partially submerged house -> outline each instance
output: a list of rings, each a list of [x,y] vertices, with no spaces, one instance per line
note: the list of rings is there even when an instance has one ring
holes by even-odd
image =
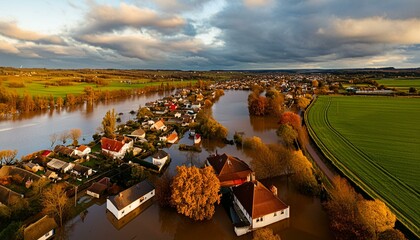
[[[124,157],[127,151],[132,149],[133,147],[133,140],[129,138],[125,137],[121,140],[116,140],[103,137],[101,140],[101,146],[102,152],[112,155],[114,158],[121,159]]]
[[[235,233],[239,236],[251,231],[261,228],[273,223],[289,218],[290,214],[290,207],[280,200],[277,195],[277,190],[274,186],[272,191],[266,188],[263,184],[256,180],[251,182],[246,182],[241,185],[232,188],[234,209],[238,211],[238,215],[243,215],[245,224],[234,227]]]
[[[111,178],[105,177],[99,181],[94,183],[88,188],[86,193],[91,196],[96,198],[100,198],[103,193],[109,188],[112,186],[110,179]]]
[[[55,233],[55,229],[58,227],[56,222],[55,222],[54,218],[53,218],[46,215],[44,217],[26,227],[24,230],[24,240],[44,240],[49,239],[53,237]]]
[[[178,135],[176,131],[175,130],[170,134],[169,134],[166,140],[167,142],[172,144],[176,142],[178,139]]]
[[[107,210],[111,212],[115,217],[115,218],[119,220],[134,210],[139,207],[146,208],[152,204],[152,200],[155,195],[155,188],[149,181],[145,180],[125,190],[114,196],[109,197],[106,204]]]
[[[152,156],[153,164],[159,167],[159,169],[165,165],[165,164],[169,159],[169,154],[163,150],[159,150]]]
[[[248,181],[251,181],[255,179],[255,174],[245,162],[235,157],[225,154],[220,155],[215,153],[207,158],[206,164],[212,166],[215,171],[215,173],[218,178],[220,182],[220,187],[227,187],[236,186]]]

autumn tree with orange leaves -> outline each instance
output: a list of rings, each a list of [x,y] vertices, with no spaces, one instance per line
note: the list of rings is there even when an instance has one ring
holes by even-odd
[[[180,213],[195,220],[211,219],[215,211],[215,202],[220,203],[220,199],[221,195],[219,193],[220,183],[211,166],[206,167],[202,169],[195,167],[177,166],[177,174],[174,178],[171,186],[172,190],[171,200],[173,205],[176,207],[178,213]]]

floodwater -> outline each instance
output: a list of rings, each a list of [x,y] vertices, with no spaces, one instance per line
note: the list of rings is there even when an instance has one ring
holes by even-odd
[[[192,221],[188,218],[176,213],[174,209],[162,209],[155,203],[135,217],[119,230],[108,220],[106,212],[106,204],[102,202],[91,206],[83,219],[79,216],[69,221],[63,234],[66,239],[217,239],[252,239],[252,234],[247,234],[241,237],[236,236],[228,215],[221,205],[216,206],[216,212],[211,220],[199,222]],[[154,100],[162,96],[156,94],[147,97],[143,96],[113,103],[99,104],[89,111],[84,108],[73,112],[65,112],[39,115],[28,119],[0,122],[0,149],[18,149],[21,155],[41,149],[46,149],[50,144],[48,137],[53,133],[75,128],[82,129],[86,141],[90,141],[93,134],[107,111],[112,108],[117,112],[124,112],[123,121],[130,119],[129,111],[137,109],[139,104]],[[278,189],[279,197],[290,206],[290,219],[269,226],[274,232],[280,235],[282,240],[307,239],[332,239],[328,226],[327,216],[323,210],[319,199],[300,194],[283,178],[278,178],[262,182],[268,185],[274,184]],[[274,118],[255,118],[248,115],[247,103],[248,91],[225,91],[225,95],[213,106],[213,117],[229,130],[228,139],[232,139],[235,132],[243,132],[245,137],[259,136],[265,143],[279,143],[275,132],[278,120]],[[192,140],[185,136],[178,143],[165,150],[171,155],[171,162],[167,170],[174,175],[178,165],[189,165],[202,166],[207,156],[214,152],[231,154],[249,163],[251,159],[238,147],[204,139],[201,153],[184,152],[177,150],[180,143],[192,144]]]
[[[103,118],[108,110],[114,108],[116,113],[124,113],[119,116],[123,122],[131,119],[136,116],[129,113],[132,110],[137,111],[140,104],[143,106],[146,102],[153,101],[164,96],[164,93],[154,93],[144,94],[121,100],[108,101],[108,102],[97,103],[92,106],[78,106],[71,109],[61,110],[56,110],[32,113],[26,115],[22,115],[14,119],[0,121],[0,150],[9,149],[18,149],[18,157],[23,156],[36,151],[45,149],[49,149],[51,145],[50,136],[55,133],[59,134],[74,128],[78,128],[82,130],[82,135],[78,143],[88,143],[92,141],[92,136],[97,130],[100,125]],[[56,144],[62,144],[58,140]]]

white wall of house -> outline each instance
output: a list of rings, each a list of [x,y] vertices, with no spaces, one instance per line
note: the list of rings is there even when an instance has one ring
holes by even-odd
[[[279,221],[289,218],[289,213],[290,207],[287,207],[286,209],[272,213],[271,213],[259,218],[253,219],[252,224],[252,228],[254,229],[266,226]]]
[[[43,235],[43,236],[38,239],[39,240],[46,240],[50,238],[54,235],[54,229],[51,230]]]
[[[91,148],[88,147],[83,151],[76,150],[74,151],[75,155],[76,155],[80,157],[86,156],[87,155],[91,152]]]
[[[165,164],[168,159],[168,156],[165,157],[161,159],[153,158],[153,164],[156,165],[160,166]]]
[[[128,205],[124,208],[120,210],[117,209],[109,199],[107,199],[107,208],[110,212],[114,214],[114,215],[118,220],[122,218],[129,213],[147,201],[152,198],[155,194],[155,190],[153,190]]]
[[[239,207],[242,212],[245,216],[249,222],[250,223],[252,223],[252,219],[251,215],[247,212],[241,203],[236,197],[234,194],[234,201]]]
[[[133,141],[131,141],[129,142],[124,144],[120,150],[121,151],[115,152],[117,151],[111,151],[106,149],[102,149],[102,151],[103,151],[114,156],[115,158],[122,159],[125,155],[125,153],[129,150],[133,148]]]
[[[91,196],[96,198],[100,198],[99,194],[91,191],[87,190],[87,194]],[[108,203],[107,201],[107,205],[108,207]]]

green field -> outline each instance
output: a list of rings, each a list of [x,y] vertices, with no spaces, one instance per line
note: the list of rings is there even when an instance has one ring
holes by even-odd
[[[412,87],[416,88],[418,91],[420,88],[420,79],[383,79],[379,80],[376,80],[376,81],[379,85],[383,85],[386,87],[391,88],[395,88],[398,90],[408,92],[409,88]]]
[[[397,216],[399,220],[418,236],[420,235],[420,106],[420,98],[372,97],[346,96],[320,96],[310,108],[305,119],[312,137],[323,152],[332,162],[341,171],[356,184],[373,197],[383,199]]]

